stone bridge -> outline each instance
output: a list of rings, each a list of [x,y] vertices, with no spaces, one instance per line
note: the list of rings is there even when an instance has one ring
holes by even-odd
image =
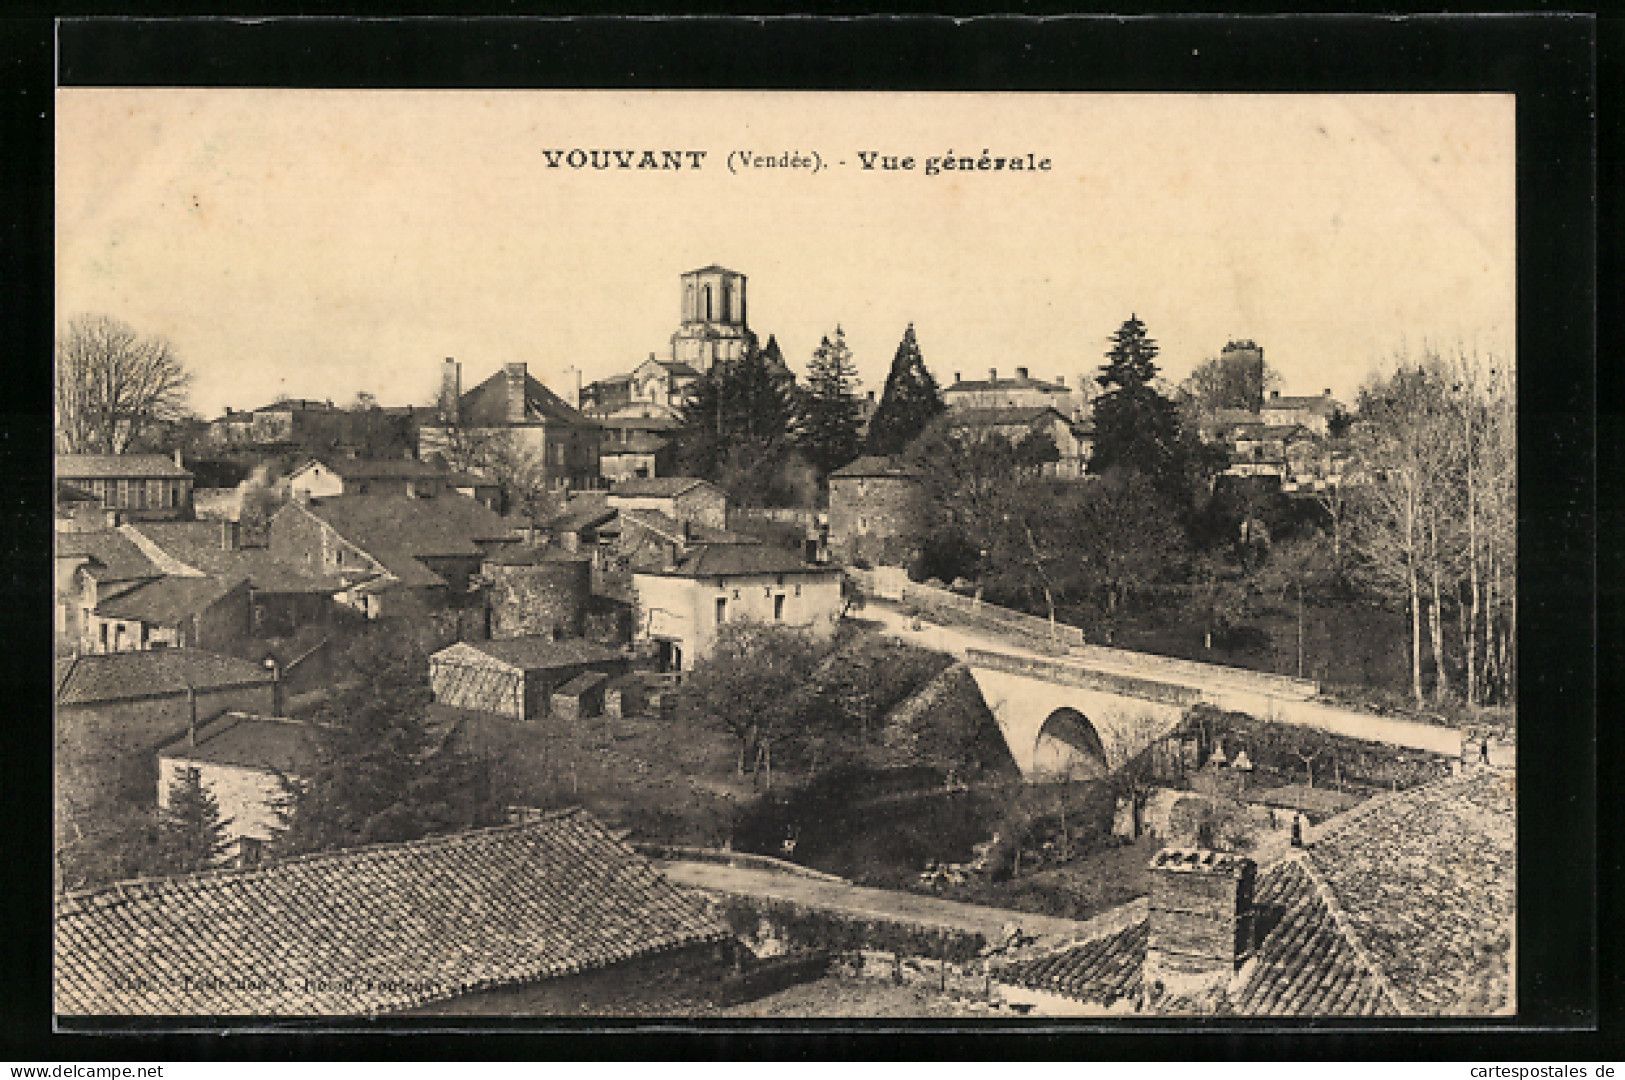
[[[1318,700],[1320,686],[1311,680],[1074,642],[1040,652],[1028,642],[979,627],[942,625],[876,602],[864,613],[899,638],[960,657],[967,665],[1026,779],[1089,778],[1114,771],[1173,728],[1189,706],[1203,702],[1273,722],[1304,726],[1368,741],[1451,756],[1461,753],[1461,734],[1453,729],[1363,713]]]

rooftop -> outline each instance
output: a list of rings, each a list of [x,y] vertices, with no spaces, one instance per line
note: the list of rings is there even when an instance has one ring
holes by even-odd
[[[717,576],[753,576],[792,573],[839,573],[836,568],[807,563],[797,554],[786,549],[758,543],[754,544],[702,544],[681,555],[674,568],[646,571],[638,571],[673,576],[697,578]]]
[[[229,712],[199,729],[195,745],[185,736],[159,750],[161,758],[193,763],[231,766],[258,771],[297,776],[308,772],[317,762],[317,732],[310,724],[285,718],[256,716],[238,712]]]
[[[1009,407],[972,407],[951,409],[944,415],[946,426],[950,429],[960,429],[988,427],[1030,426],[1051,415],[1062,423],[1068,423],[1067,418],[1052,406],[1013,406]]]
[[[188,522],[142,522],[125,525],[122,529],[138,534],[170,557],[203,573],[219,577],[246,577],[256,591],[279,593],[330,593],[342,588],[343,582],[335,576],[310,574],[275,558],[265,546],[248,546],[227,550],[222,544],[222,521],[192,521]]]
[[[655,497],[666,498],[677,497],[703,485],[714,490],[718,490],[706,480],[690,477],[657,477],[653,478],[633,478],[618,482],[611,488],[610,497]]]
[[[944,394],[952,392],[982,392],[1002,390],[1023,389],[1060,394],[1069,392],[1066,386],[1028,377],[1012,377],[989,380],[960,380],[947,385],[942,388]]]
[[[413,556],[472,556],[484,554],[476,542],[514,539],[514,524],[470,497],[455,493],[429,499],[392,495],[351,495],[312,499],[304,509],[333,527],[341,536],[387,563],[383,552],[398,552]]]
[[[157,650],[83,655],[70,658],[58,666],[56,702],[60,705],[84,705],[172,694],[184,694],[189,687],[200,690],[253,685],[268,685],[274,680],[270,672],[260,666],[238,658],[189,649],[161,649]]]
[[[584,639],[554,640],[546,637],[532,636],[497,640],[458,642],[434,654],[435,658],[455,658],[459,656],[475,660],[480,657],[469,657],[471,652],[523,670],[546,670],[586,664],[614,662],[625,659],[623,653]]]
[[[227,580],[207,576],[193,577],[167,576],[141,583],[134,588],[103,600],[95,607],[95,614],[102,617],[137,621],[151,626],[170,627],[206,610],[245,582],[243,578]]]
[[[57,478],[70,480],[132,478],[190,478],[193,474],[180,466],[170,457],[163,455],[57,454],[54,460]]]
[[[1263,938],[1229,990],[1230,1004],[1239,1015],[1280,1016],[1477,1015],[1509,1011],[1512,1003],[1511,937],[1515,914],[1514,799],[1510,777],[1491,770],[1477,770],[1412,790],[1377,797],[1311,831],[1306,848],[1258,871],[1253,908]],[[1138,996],[1148,941],[1144,916],[1124,920],[1105,933],[1044,956],[1007,964],[996,977],[1003,981],[1108,1009]]]
[[[506,370],[499,370],[479,385],[463,394],[459,400],[458,414],[463,424],[474,427],[509,427],[509,383]],[[526,424],[547,423],[592,427],[596,424],[527,373],[524,379],[524,412]]]
[[[99,582],[127,581],[161,576],[162,572],[130,539],[117,530],[100,530],[92,532],[57,534],[55,556],[59,559],[86,559],[86,573]]]
[[[527,823],[417,841],[319,854],[255,869],[122,884],[58,900],[56,911],[56,1009],[72,1015],[363,1015],[396,1012],[468,994],[578,974],[649,955],[726,939],[730,931],[697,900],[673,885],[587,812],[572,808]]]
[[[321,461],[332,472],[346,479],[406,479],[444,477],[448,474],[445,469],[415,459],[405,458],[352,458],[340,456]]]
[[[627,525],[637,526],[658,535],[661,539],[683,543],[724,544],[760,544],[760,538],[746,534],[720,529],[697,522],[683,522],[661,511],[629,509],[620,511],[623,534]]]

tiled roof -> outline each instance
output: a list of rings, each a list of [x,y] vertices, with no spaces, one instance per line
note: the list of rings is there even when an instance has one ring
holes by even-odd
[[[549,638],[532,636],[516,638],[456,643],[434,654],[434,658],[461,658],[477,662],[486,657],[523,670],[545,670],[587,664],[606,663],[624,660],[624,655],[615,650],[584,639],[553,640]]]
[[[56,476],[61,479],[74,480],[105,478],[190,478],[193,474],[176,464],[172,458],[161,455],[58,454],[55,459]]]
[[[699,372],[686,362],[678,360],[662,358],[654,358],[654,362],[675,375],[699,376]]]
[[[838,573],[838,569],[808,563],[792,551],[759,543],[755,545],[736,544],[722,545],[702,545],[683,555],[674,569],[658,571],[673,576],[694,577],[754,575],[789,573]]]
[[[484,561],[488,565],[509,566],[533,566],[556,562],[590,562],[590,555],[567,551],[561,548],[546,546],[513,546],[487,557]]]
[[[600,457],[607,457],[624,454],[648,454],[655,453],[667,446],[668,441],[655,435],[641,432],[634,432],[624,441],[604,443],[600,449]]]
[[[509,427],[508,406],[509,388],[506,371],[499,370],[485,381],[462,395],[459,401],[458,414],[464,424],[474,427]],[[596,423],[579,412],[528,373],[524,382],[526,423],[552,423],[592,427]]]
[[[611,500],[617,496],[636,497],[656,497],[667,498],[680,496],[700,486],[714,487],[703,479],[688,477],[658,477],[656,478],[634,478],[621,481],[613,486],[610,493]]]
[[[310,724],[285,718],[263,717],[233,711],[201,727],[194,745],[189,736],[185,736],[159,750],[160,758],[195,763],[223,765],[295,776],[307,774],[317,762],[317,732]]]
[[[100,530],[92,532],[61,534],[56,535],[56,558],[83,558],[89,560],[85,571],[98,582],[127,581],[161,576],[162,572],[132,541],[116,530]]]
[[[575,531],[599,526],[616,517],[618,510],[609,506],[606,495],[592,493],[571,498],[564,511],[540,523],[556,532]]]
[[[58,481],[56,488],[56,499],[58,503],[92,503],[99,502],[98,497],[73,485],[63,481]]]
[[[1511,935],[1515,913],[1514,800],[1510,777],[1488,769],[1373,799],[1309,832],[1307,848],[1258,871],[1253,905],[1262,941],[1229,990],[1230,1004],[1239,1015],[1282,1016],[1480,1015],[1509,1010],[1512,1002]],[[1147,944],[1145,920],[1141,919],[1051,954],[1004,965],[996,977],[1003,982],[1106,1007],[1138,993]]]
[[[1282,396],[1269,398],[1263,402],[1263,410],[1280,409],[1289,409],[1296,410],[1305,409],[1319,413],[1330,413],[1340,407],[1340,403],[1328,395],[1288,396]]]
[[[274,679],[269,671],[246,660],[190,649],[160,649],[156,650],[75,656],[58,683],[57,704],[62,705],[85,705],[161,695],[184,694],[189,686],[201,691],[227,687],[270,684]]]
[[[1327,823],[1309,837],[1309,859],[1345,913],[1350,931],[1390,979],[1407,1013],[1459,1016],[1463,1011],[1493,1011],[1511,1003],[1512,930],[1516,909],[1516,802],[1511,775],[1477,769],[1418,789],[1374,799]],[[1494,1000],[1487,1005],[1479,996],[1487,989]]]
[[[467,994],[569,976],[730,936],[727,927],[690,894],[677,888],[584,810],[565,810],[532,822],[414,842],[324,853],[253,870],[225,871],[119,885],[59,900],[56,911],[56,1009],[71,1015],[363,1015],[401,1011]]]
[[[103,617],[138,621],[151,626],[172,627],[193,616],[207,610],[243,583],[243,579],[223,580],[212,577],[185,577],[169,576],[146,581],[135,588],[101,601],[95,608],[95,614]]]
[[[889,477],[916,478],[921,476],[920,469],[891,456],[861,456],[851,463],[831,473],[832,476],[851,477]]]
[[[746,534],[716,528],[703,523],[690,521],[685,523],[661,511],[641,509],[620,510],[624,534],[628,525],[640,527],[666,540],[685,543],[722,544],[761,544],[760,538]]]
[[[311,574],[274,557],[266,547],[253,546],[227,550],[221,544],[222,523],[214,521],[187,522],[139,522],[127,524],[123,529],[136,533],[173,559],[200,572],[218,577],[247,577],[255,591],[274,593],[332,593],[344,587],[338,576]]]
[[[384,552],[397,552],[412,556],[482,555],[483,551],[475,541],[505,540],[514,537],[513,524],[474,499],[455,493],[429,499],[390,495],[350,495],[310,500],[306,510],[333,527],[342,537],[387,564]]]

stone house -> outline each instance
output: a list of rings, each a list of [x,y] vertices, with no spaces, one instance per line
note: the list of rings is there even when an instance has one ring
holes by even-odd
[[[725,531],[728,526],[728,496],[723,490],[702,479],[683,477],[652,477],[645,479],[629,479],[616,484],[609,493],[608,506],[619,511],[634,510],[656,511],[680,522],[687,522]]]
[[[586,672],[614,677],[626,672],[631,664],[627,654],[582,639],[556,640],[536,636],[495,640],[456,643],[430,656],[430,682],[437,702],[448,707],[487,712],[517,721],[532,720],[549,715],[555,692]]]
[[[182,577],[166,576],[104,590],[97,604],[86,612],[78,646],[85,653],[105,653],[170,648],[202,649],[228,653],[251,635],[251,588],[247,578]]]
[[[1043,465],[1044,475],[1066,479],[1078,479],[1084,477],[1093,448],[1093,426],[1091,421],[1072,421],[1052,406],[1002,406],[951,409],[942,419],[947,431],[959,439],[972,442],[992,437],[1015,443],[1033,434],[1049,435],[1059,454],[1058,460]]]
[[[1272,391],[1260,408],[1258,419],[1262,423],[1273,426],[1300,425],[1318,437],[1325,437],[1330,434],[1330,424],[1334,418],[1346,410],[1335,398],[1328,387],[1320,396],[1283,396],[1277,391]]]
[[[499,440],[508,442],[513,450],[536,461],[548,486],[559,489],[593,488],[599,484],[598,467],[602,428],[529,375],[525,363],[511,363],[466,393],[461,390],[461,365],[448,358],[442,372],[441,414],[437,422],[419,428],[419,454],[426,459],[437,453],[455,463],[469,445]]]
[[[117,520],[184,520],[193,517],[193,474],[181,466],[178,461],[162,455],[57,454],[55,460],[56,479],[95,498],[103,512],[113,512]]]
[[[632,572],[636,604],[635,638],[655,645],[661,671],[682,672],[711,651],[721,626],[743,622],[804,628],[823,637],[834,633],[842,612],[841,573],[838,567],[809,564],[788,550],[757,544],[699,544],[684,551],[674,546],[667,566]]]
[[[276,811],[285,795],[283,780],[296,781],[317,766],[317,733],[309,724],[296,720],[231,711],[200,725],[158,750],[157,806],[168,808],[171,786],[190,769],[197,769],[202,786],[216,799],[235,858],[240,865],[258,865],[264,849],[281,825]]]
[[[394,495],[419,498],[432,498],[447,490],[448,470],[411,458],[375,459],[335,456],[329,461],[311,460],[292,472],[287,479],[288,490],[294,498],[329,497],[343,495]]]
[[[847,563],[905,566],[916,556],[923,544],[928,524],[929,508],[919,469],[895,458],[864,456],[829,475],[829,548],[832,558]]]
[[[290,502],[272,518],[268,546],[272,557],[312,575],[337,576],[343,585],[334,598],[372,619],[398,616],[409,617],[452,608],[483,607],[483,601],[469,586],[487,556],[519,544],[523,538],[514,523],[465,496],[449,494],[430,499],[383,495],[350,495]]]
[[[580,1015],[584,1010],[624,1016],[645,1001],[653,988],[678,982],[702,992],[731,970],[737,944],[726,924],[692,893],[679,889],[587,812],[571,808],[523,823],[415,841],[326,852],[250,870],[220,871],[114,886],[61,898],[55,908],[55,1011],[68,1016],[141,1015],[197,1016]],[[292,958],[320,958],[319,972]]]
[[[1032,378],[1027,367],[1017,367],[1014,377],[1000,378],[997,369],[989,369],[988,380],[964,380],[956,371],[953,383],[942,389],[943,402],[950,412],[968,409],[1053,408],[1066,419],[1072,421],[1082,420],[1087,415],[1088,401],[1082,390],[1068,387],[1064,376],[1056,376],[1053,381]]]
[[[1508,1016],[1515,1010],[1516,804],[1509,775],[1484,767],[1408,790],[1378,795],[1304,833],[1304,845],[1261,865],[1244,855],[1166,848],[1151,863],[1152,894],[1091,921],[1091,932],[1057,950],[1000,964],[992,979],[1003,998],[1047,1015],[1186,1014],[1224,1011],[1237,1016],[1304,1017]]]
[[[57,534],[55,538],[54,567],[55,589],[55,631],[59,643],[70,648],[79,646],[91,613],[103,597],[135,583],[156,579],[164,574],[129,538],[117,530],[104,530]]]

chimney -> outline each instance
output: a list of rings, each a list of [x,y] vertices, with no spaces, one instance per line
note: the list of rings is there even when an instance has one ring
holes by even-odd
[[[178,448],[173,451],[174,464],[178,467],[184,467],[182,457],[182,451]]]
[[[872,403],[875,401],[875,391],[871,389],[867,391],[867,400]]]
[[[1278,389],[1274,389],[1276,390],[1271,390],[1270,396],[1272,400],[1279,399],[1280,393]]]
[[[1029,369],[1026,367],[1018,367],[1016,370],[1016,378],[1020,380],[1027,380],[1029,377]]]
[[[506,419],[509,424],[523,424],[526,418],[525,406],[527,374],[526,363],[506,363],[504,370],[506,385],[507,415]]]
[[[221,550],[227,552],[234,552],[240,550],[241,545],[240,536],[240,522],[228,519],[221,521]]]
[[[996,368],[989,368],[989,381],[993,382],[997,381],[998,376]]]
[[[441,401],[441,420],[449,426],[456,426],[459,421],[460,385],[460,364],[448,356],[443,365]]]
[[[961,373],[956,371],[954,374],[954,383],[959,383],[962,381],[961,377]]]
[[[1256,863],[1247,857],[1203,849],[1169,847],[1159,852],[1152,860],[1147,949],[1143,981],[1148,989],[1160,984],[1163,993],[1178,997],[1198,997],[1225,989],[1254,948],[1252,902]]]
[[[1060,387],[1065,387],[1066,384],[1064,375],[1059,375],[1055,376],[1055,384]]]
[[[1329,388],[1323,388],[1323,396],[1329,399],[1332,395],[1332,390]]]

